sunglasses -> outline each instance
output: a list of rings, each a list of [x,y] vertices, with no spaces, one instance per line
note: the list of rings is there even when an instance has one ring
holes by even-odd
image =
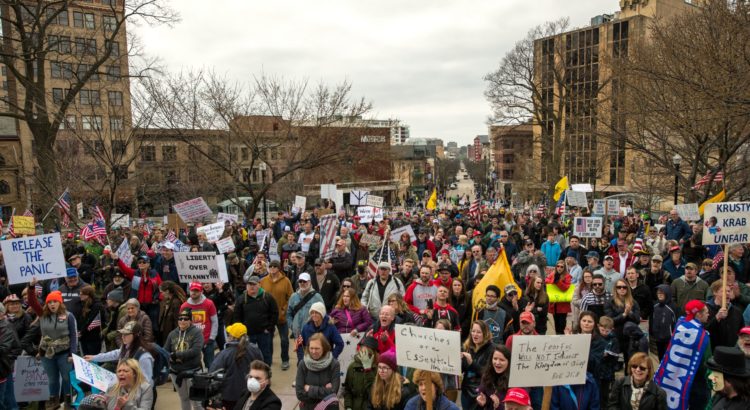
[[[191,321],[191,318],[187,317],[180,317],[179,316],[178,321]]]
[[[621,286],[616,286],[616,289],[627,289],[627,286],[623,286],[619,285]]]
[[[305,280],[298,280],[298,283],[302,284],[307,283],[309,282]]]
[[[592,283],[592,286],[598,287],[602,287],[605,285],[602,283]]]
[[[638,365],[631,365],[631,369],[636,370],[634,369],[638,369],[645,372],[646,370],[647,372],[648,368],[644,366]]]

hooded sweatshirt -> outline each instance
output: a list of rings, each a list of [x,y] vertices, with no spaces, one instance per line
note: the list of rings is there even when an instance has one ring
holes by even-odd
[[[665,297],[663,302],[658,301],[653,306],[653,311],[649,320],[649,335],[657,341],[663,341],[670,340],[677,320],[677,311],[672,302],[672,296],[670,286],[666,284],[657,285],[657,291],[663,292]]]
[[[186,308],[192,308],[192,324],[203,332],[204,343],[206,343],[210,340],[215,340],[217,335],[219,326],[218,321],[217,309],[212,301],[201,294],[199,299],[196,301],[189,297],[186,302],[184,302],[180,308],[181,311]]]

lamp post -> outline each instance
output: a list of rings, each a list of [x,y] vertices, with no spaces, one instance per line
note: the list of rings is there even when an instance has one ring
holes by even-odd
[[[675,172],[674,195],[674,205],[677,205],[678,201],[678,188],[679,178],[680,166],[682,161],[682,157],[678,154],[675,154],[672,158],[673,165],[675,166]]]

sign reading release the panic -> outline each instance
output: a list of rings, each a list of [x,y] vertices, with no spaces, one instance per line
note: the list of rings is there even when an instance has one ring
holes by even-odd
[[[0,246],[2,250],[6,266],[9,284],[26,283],[30,282],[32,277],[42,280],[65,277],[66,273],[65,260],[59,234],[48,234],[1,241]]]
[[[174,257],[180,282],[185,283],[197,282],[204,283],[228,282],[228,277],[224,255],[213,252],[175,252]]]
[[[729,202],[725,203],[714,203],[706,204],[704,210],[703,245],[718,244],[728,244],[745,243],[750,242],[750,202]]]

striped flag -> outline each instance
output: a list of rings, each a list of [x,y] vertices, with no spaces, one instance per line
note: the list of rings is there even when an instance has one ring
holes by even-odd
[[[10,218],[8,228],[8,235],[13,238],[17,237],[16,236],[14,230],[13,217],[15,214],[15,208],[13,208],[11,217]]]
[[[556,206],[555,213],[558,215],[562,215],[565,213],[566,207],[565,205],[566,201],[566,193],[567,192],[563,191],[558,200]]]
[[[31,210],[27,209],[26,209],[23,214],[23,216],[30,217],[30,216],[34,216],[33,212]]]
[[[102,326],[101,318],[101,314],[99,312],[92,322],[88,325],[87,330],[90,331],[91,331],[96,328]]]
[[[0,216],[0,235],[2,234],[3,226],[2,216],[1,218]]]
[[[331,257],[333,254],[335,246],[338,224],[337,215],[333,214],[329,214],[322,217],[319,222],[321,235],[320,244],[320,250],[319,257],[325,260]]]
[[[371,255],[368,261],[367,270],[366,268],[368,275],[369,279],[372,279],[376,277],[377,271],[377,264],[374,260],[372,255]]]
[[[145,253],[147,253],[149,249],[145,239],[145,237],[141,242],[140,252]]]
[[[704,176],[691,188],[694,190],[698,189],[704,185],[708,184],[711,180],[711,177],[712,171],[708,171],[705,176]],[[713,182],[722,182],[724,178],[724,176],[723,171],[720,171],[715,174],[713,178]]]
[[[541,215],[545,214],[547,210],[546,206],[547,205],[543,202],[539,204],[535,212],[536,214]]]
[[[69,227],[70,223],[70,206],[72,202],[72,199],[69,192],[67,188],[59,198],[58,197],[57,203],[60,208],[62,215],[62,219],[61,223],[65,228]]]
[[[471,203],[469,210],[469,214],[474,216],[475,218],[479,218],[480,201],[478,197]]]
[[[643,241],[645,233],[645,228],[643,224],[641,224],[638,231],[634,242],[633,249],[632,248],[633,253],[644,250],[644,243]]]
[[[165,239],[166,241],[174,243],[177,239],[177,237],[174,232],[173,230],[170,230],[166,236]]]
[[[723,250],[720,249],[717,253],[713,259],[713,261],[712,270],[716,270],[723,262],[724,258],[724,255]]]

